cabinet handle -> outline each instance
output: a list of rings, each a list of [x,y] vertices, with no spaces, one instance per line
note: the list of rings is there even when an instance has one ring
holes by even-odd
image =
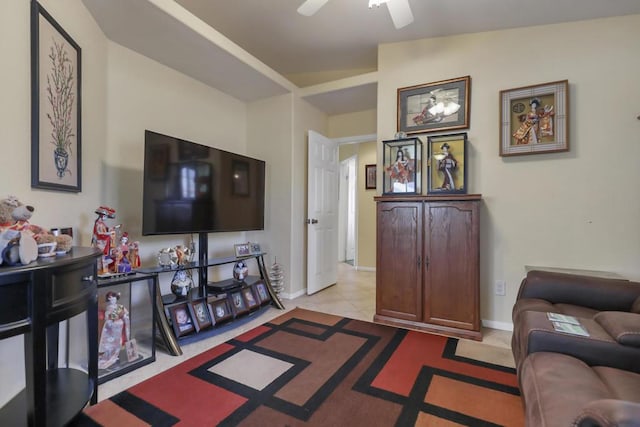
[[[94,276],[92,275],[88,275],[86,276],[82,276],[81,281],[85,282],[92,281],[94,280]]]
[[[429,264],[429,258],[427,257],[425,257],[425,269],[428,270]]]

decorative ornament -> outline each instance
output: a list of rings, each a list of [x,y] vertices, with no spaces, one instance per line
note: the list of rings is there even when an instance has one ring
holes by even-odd
[[[177,265],[178,261],[178,256],[174,248],[164,248],[159,251],[158,256],[158,264],[160,267],[169,269]]]
[[[174,276],[171,283],[171,291],[177,296],[182,297],[186,297],[193,286],[193,281],[189,271],[183,268],[179,267]]]
[[[274,262],[270,268],[269,276],[272,287],[275,293],[278,295],[283,291],[284,287],[284,271],[281,265],[277,263],[277,258],[278,257],[274,258]]]
[[[233,269],[233,276],[236,281],[242,282],[247,277],[248,273],[248,268],[245,262],[241,260],[241,261],[236,262]]]

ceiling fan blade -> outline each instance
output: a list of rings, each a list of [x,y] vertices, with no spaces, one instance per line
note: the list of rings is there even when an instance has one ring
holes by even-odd
[[[414,18],[408,0],[388,0],[387,5],[388,9],[396,29],[399,29],[413,22]]]
[[[297,10],[298,13],[305,16],[310,16],[316,13],[322,6],[328,2],[328,0],[306,0]]]

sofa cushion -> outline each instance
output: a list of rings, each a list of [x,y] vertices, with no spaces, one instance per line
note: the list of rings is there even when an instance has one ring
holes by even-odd
[[[631,312],[640,314],[640,297],[638,297],[634,302],[631,309]]]
[[[554,353],[539,352],[530,354],[524,362],[519,377],[522,393],[525,400],[525,406],[527,425],[543,427],[560,426],[571,426],[573,422],[584,406],[595,400],[610,398],[611,396],[607,386],[601,381],[599,375],[583,362],[570,356]]]
[[[608,311],[604,311],[595,315],[594,318],[603,328],[608,333],[620,344],[636,347],[640,347],[640,314],[624,312]]]
[[[525,298],[516,301],[512,311],[512,319],[515,323],[520,314],[527,311],[546,312],[553,312],[573,316],[579,318],[591,318],[599,312],[594,309],[577,305],[558,303],[560,304],[554,304],[544,299],[530,298]]]

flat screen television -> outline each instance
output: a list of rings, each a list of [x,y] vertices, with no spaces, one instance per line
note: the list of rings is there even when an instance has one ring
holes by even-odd
[[[202,233],[259,230],[264,229],[265,165],[264,161],[146,130],[144,143],[143,204],[142,235]]]

